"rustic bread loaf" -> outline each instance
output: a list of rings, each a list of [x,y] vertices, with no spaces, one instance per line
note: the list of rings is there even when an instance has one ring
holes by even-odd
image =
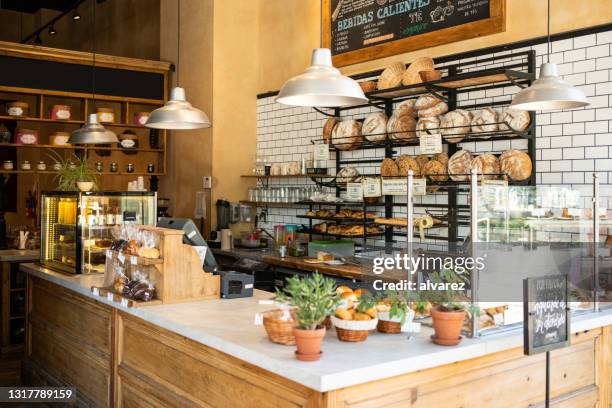
[[[470,130],[471,117],[471,113],[465,110],[457,109],[456,110],[449,112],[441,117],[440,124],[440,132],[445,140],[450,143],[457,143],[463,140]]]
[[[436,160],[430,160],[423,166],[422,171],[422,175],[426,176],[433,181],[444,181],[448,180],[448,173],[446,165]]]
[[[511,180],[520,181],[528,179],[531,175],[532,169],[532,162],[530,156],[526,153],[515,149],[511,149],[502,153],[499,160],[500,162],[501,172],[507,175]]]
[[[526,130],[529,126],[531,120],[530,113],[527,111],[508,108],[503,112],[502,117],[502,121],[508,123],[512,129],[518,131],[522,131]],[[504,124],[500,125],[503,130],[507,130],[509,128]]]
[[[472,132],[477,133],[488,133],[495,132],[499,129],[498,120],[498,112],[490,107],[487,107],[475,113],[471,122],[471,126]],[[485,139],[491,138],[489,136],[480,136],[480,138]]]
[[[384,141],[387,136],[387,126],[388,118],[384,112],[373,112],[366,117],[363,124],[362,129],[362,133],[367,140],[372,141]]]
[[[418,117],[417,116],[417,111],[415,108],[416,99],[411,99],[400,102],[399,104],[398,104],[395,110],[398,114],[405,114],[409,115],[414,118]]]
[[[382,177],[396,177],[400,175],[400,171],[396,163],[393,159],[387,158],[385,158],[381,164],[380,173]]]
[[[341,120],[334,128],[332,134],[332,144],[339,150],[352,150],[358,148],[362,143],[363,137],[361,131],[362,126],[361,123],[355,120]]]
[[[378,89],[381,90],[392,88],[400,86],[402,82],[402,78],[405,71],[405,64],[397,62],[390,65],[383,71],[378,80]]]
[[[413,158],[407,155],[403,155],[396,158],[396,162],[399,170],[399,174],[402,176],[406,176],[409,170],[413,171],[414,176],[420,176],[421,172],[421,168],[417,161]]]
[[[416,133],[419,138],[427,135],[428,134],[427,130],[429,130],[429,133],[437,133],[440,126],[440,121],[438,117],[434,116],[435,117],[428,117],[420,118],[417,123],[416,128]]]
[[[323,139],[324,143],[329,144],[331,143],[332,133],[334,128],[337,124],[339,121],[339,119],[334,117],[332,118],[328,118],[325,123],[323,129]]]
[[[501,171],[499,159],[494,155],[489,153],[485,153],[478,156],[474,158],[472,164],[472,168],[477,170],[478,176],[478,180],[490,180],[497,179]]]
[[[445,152],[440,152],[442,153],[437,153],[433,155],[432,160],[435,160],[447,166],[449,161],[448,154]]]
[[[416,120],[411,116],[407,114],[403,114],[395,112],[388,121],[387,126],[387,131],[391,139],[398,140],[409,140],[416,139]]]
[[[450,157],[448,164],[448,171],[451,179],[455,181],[466,181],[470,179],[471,168],[473,157],[470,151],[466,149],[463,149],[458,151]]]

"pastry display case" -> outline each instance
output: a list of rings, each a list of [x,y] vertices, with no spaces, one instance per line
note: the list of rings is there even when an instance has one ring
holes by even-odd
[[[41,263],[50,268],[69,273],[103,273],[105,264],[105,252],[112,244],[114,227],[121,224],[156,225],[156,192],[96,192],[43,192],[41,202]]]

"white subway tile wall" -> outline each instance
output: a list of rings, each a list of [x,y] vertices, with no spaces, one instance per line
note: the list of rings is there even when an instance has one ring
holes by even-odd
[[[536,141],[537,151],[536,155],[537,183],[541,184],[570,186],[582,192],[585,198],[591,195],[592,172],[597,170],[602,186],[603,206],[612,207],[606,203],[610,196],[607,184],[612,178],[612,30],[553,42],[550,60],[558,64],[560,72],[566,80],[582,89],[586,94],[591,104],[585,108],[537,114]],[[266,158],[273,163],[297,162],[312,152],[312,142],[320,140],[326,117],[310,108],[292,107],[276,104],[272,96],[259,99],[257,103],[257,156]],[[458,95],[458,105],[465,105],[505,101],[509,103],[512,97],[519,89],[515,85],[501,88],[462,93]],[[462,147],[477,152],[500,152],[510,148],[527,149],[527,140],[516,140],[507,141],[463,142]],[[269,228],[280,223],[302,224],[304,220],[294,217],[305,212],[305,208],[287,208],[269,207],[267,222],[262,225]],[[531,47],[496,53],[495,57],[514,54],[532,49],[536,51],[536,67],[545,61],[547,47],[545,43]],[[344,154],[342,159],[384,158],[384,149],[355,150]],[[297,186],[314,184],[308,179],[300,178],[272,179],[270,185]],[[367,107],[343,112],[343,118],[362,118],[377,108]],[[377,174],[379,170],[377,164],[356,165],[361,174]],[[428,203],[446,203],[446,194],[435,194],[422,199]],[[418,154],[418,147],[403,147],[398,149],[398,154]],[[477,69],[498,67],[501,63],[497,60]],[[330,175],[335,172],[335,162],[331,160],[328,164]],[[465,59],[471,61],[487,58],[494,55],[486,55],[481,57]],[[396,207],[395,211],[401,214],[406,208]],[[396,197],[395,202],[401,204],[402,198]],[[467,197],[463,196],[461,202],[466,203]],[[439,234],[446,235],[446,231],[440,230]]]

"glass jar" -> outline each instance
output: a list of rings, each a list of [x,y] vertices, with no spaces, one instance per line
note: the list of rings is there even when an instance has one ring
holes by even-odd
[[[103,170],[103,163],[101,162],[96,162],[95,164],[95,168],[97,172],[102,172]]]
[[[277,225],[275,226],[274,227],[274,236],[275,248],[277,249],[284,245],[285,239],[285,226],[283,225]]]
[[[153,163],[149,163],[147,166],[147,173],[154,173],[155,171],[155,167]]]
[[[15,101],[7,103],[7,114],[10,116],[22,117],[26,117],[28,116],[29,104],[25,102]]]
[[[24,160],[22,163],[21,168],[23,170],[31,170],[31,164],[28,160]]]
[[[134,171],[134,164],[130,163],[126,165],[126,172],[129,173],[133,173]]]
[[[53,106],[51,112],[51,119],[56,120],[70,120],[71,118],[71,107],[67,105],[59,105],[59,104]]]
[[[111,108],[98,107],[96,111],[98,122],[103,123],[112,123],[115,121],[114,110]]]
[[[57,162],[55,164],[54,162],[52,169],[53,167],[53,170],[57,171],[61,170],[61,164]]]
[[[118,164],[115,162],[114,162],[110,164],[110,170],[112,173],[116,173],[118,170]]]
[[[6,170],[13,170],[14,166],[12,161],[10,160],[5,160],[3,163],[3,169]]]
[[[39,161],[37,165],[37,170],[41,171],[45,171],[46,169],[46,165],[44,161]]]

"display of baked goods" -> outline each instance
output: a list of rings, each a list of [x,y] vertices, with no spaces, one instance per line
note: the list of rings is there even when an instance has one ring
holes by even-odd
[[[364,225],[349,225],[327,224],[325,233],[330,234],[348,236],[357,236],[367,234],[371,235],[380,234],[383,232],[379,227],[367,225],[364,230]],[[316,231],[319,232],[325,232],[323,231]]]
[[[406,114],[414,118],[418,117],[417,116],[417,111],[415,108],[416,99],[410,99],[403,101],[398,104],[395,110],[398,114]]]
[[[529,126],[531,120],[530,113],[527,111],[508,108],[503,111],[501,121],[507,123],[510,127],[512,129],[516,131],[522,131],[526,130]],[[501,124],[500,127],[503,130],[508,130],[508,126]]]
[[[332,132],[332,144],[339,150],[353,150],[357,148],[361,145],[363,140],[361,123],[355,120],[347,119],[348,120],[343,120],[337,123]]]
[[[441,163],[446,166],[448,165],[448,159],[449,161],[448,154],[445,152],[440,152],[442,153],[437,153],[432,156],[432,160],[435,160]]]
[[[372,81],[371,80],[367,81],[360,81],[359,84],[361,88],[364,93],[372,92],[372,91],[376,90],[377,86],[377,85],[376,81]]]
[[[319,209],[321,210],[312,211],[308,211],[304,214],[308,217],[330,218],[335,216],[335,214],[333,211],[325,209]]]
[[[438,133],[441,124],[440,119],[436,116],[428,117],[420,118],[417,123],[416,128],[416,133],[419,138],[428,135],[426,134],[431,134]]]
[[[495,109],[488,107],[475,112],[472,119],[471,124],[471,131],[475,133],[489,133],[498,131],[499,127],[498,121],[498,113]],[[482,136],[481,139],[487,139],[491,136]]]
[[[411,85],[417,84],[422,82],[421,78],[419,74],[420,71],[430,71],[435,69],[435,65],[433,59],[426,57],[420,57],[411,63],[405,71],[402,78],[402,84],[406,86]]]
[[[334,117],[330,118],[328,118],[325,123],[323,129],[323,139],[324,143],[329,144],[331,143],[332,133],[334,128],[339,121],[339,119]]]
[[[490,180],[497,179],[499,174],[501,173],[501,169],[499,159],[494,155],[489,153],[485,153],[478,156],[474,158],[472,164],[472,168],[477,170],[478,176],[478,180]]]
[[[511,180],[520,181],[528,179],[531,175],[532,171],[532,162],[530,156],[526,153],[515,149],[511,149],[502,153],[499,159],[501,172],[507,175]]]
[[[144,258],[153,259],[158,259],[160,256],[160,250],[154,247],[141,247],[138,251],[138,255]]]
[[[387,125],[388,119],[385,113],[380,111],[378,112],[374,112],[368,115],[363,122],[362,131],[363,136],[368,140],[374,142],[379,141],[383,141],[386,139]]]
[[[421,167],[418,163],[417,160],[407,155],[402,155],[395,159],[399,172],[399,176],[406,176],[409,170],[413,170],[413,175],[417,177],[421,175]]]
[[[426,214],[421,216],[417,215],[414,216],[413,223],[414,227],[417,228],[421,226],[424,228],[431,228],[438,225],[442,224],[441,220],[430,215]],[[377,224],[404,227],[407,225],[407,217],[394,217],[386,218],[382,217],[378,217],[373,221]]]
[[[359,320],[363,321],[377,318],[377,310],[374,304],[370,300],[370,295],[367,290],[359,289],[354,291],[350,288],[344,285],[336,288],[336,292],[340,295],[340,303],[334,314],[338,318],[344,320]]]
[[[382,161],[380,169],[380,173],[382,177],[395,177],[400,176],[400,170],[397,164],[394,160],[389,158],[386,158]]]
[[[397,87],[401,85],[403,75],[406,69],[404,64],[399,62],[395,62],[384,69],[378,80],[377,88],[381,90]]]
[[[405,113],[405,111],[396,111],[387,122],[387,131],[391,139],[400,140],[409,140],[416,139],[416,119],[409,114]]]
[[[428,155],[422,154],[421,154],[417,156],[416,157],[415,159],[421,168],[429,161],[429,159]]]
[[[440,182],[448,180],[448,175],[447,166],[436,160],[430,160],[423,166],[421,171],[423,176],[426,176],[429,180]]]
[[[354,219],[373,218],[377,215],[376,214],[371,212],[364,212],[359,210],[343,209],[342,209],[338,211],[338,213],[334,216],[337,218],[349,218]]]
[[[448,107],[447,103],[443,101],[432,95],[422,95],[416,100],[415,104],[415,108],[417,112],[418,117],[429,117],[442,115],[448,111]]]
[[[472,119],[472,114],[468,111],[460,109],[456,109],[443,115],[440,120],[440,132],[445,140],[450,143],[456,143],[461,142],[470,131],[470,126]]]
[[[337,173],[336,178],[336,182],[339,183],[347,183],[355,181],[360,175],[358,170],[356,168],[352,167],[347,167],[343,168]]]
[[[458,151],[450,157],[448,164],[448,171],[450,178],[454,181],[465,181],[469,180],[471,172],[471,168],[473,157],[470,151],[466,149],[463,149]]]
[[[314,232],[327,233],[328,227],[328,223],[324,222],[323,223],[315,224],[313,227]]]

